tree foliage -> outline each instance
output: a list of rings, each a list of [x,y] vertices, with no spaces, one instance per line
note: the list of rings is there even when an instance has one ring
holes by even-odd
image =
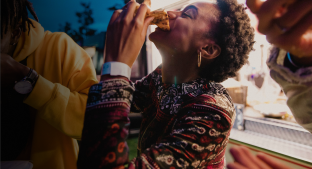
[[[122,8],[123,6],[125,4],[129,2],[131,0],[123,0],[124,2],[124,4],[123,4],[116,3],[114,6],[107,8],[110,10],[114,11]],[[145,0],[136,0],[136,2],[141,3]]]
[[[88,36],[90,36],[94,35],[96,31],[95,29],[91,29],[89,26],[94,23],[94,20],[92,16],[93,12],[91,8],[90,7],[90,3],[85,3],[81,2],[82,7],[83,5],[84,10],[81,12],[76,12],[76,16],[78,17],[78,22],[80,25],[78,29],[79,30],[76,30],[72,29],[71,24],[68,22],[65,23],[65,25],[60,24],[60,29],[58,30],[66,33],[76,42],[81,41]]]

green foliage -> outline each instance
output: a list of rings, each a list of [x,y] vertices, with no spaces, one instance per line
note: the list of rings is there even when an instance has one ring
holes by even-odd
[[[136,157],[137,157],[137,149],[138,141],[138,137],[131,137],[127,139],[127,143],[129,148],[129,160],[131,160]]]
[[[65,25],[60,24],[60,29],[58,30],[66,33],[76,42],[81,41],[88,36],[91,36],[95,34],[96,30],[94,29],[89,28],[90,25],[94,23],[94,20],[92,16],[93,12],[91,8],[90,7],[90,3],[85,3],[81,2],[82,7],[83,5],[84,10],[81,12],[76,12],[76,16],[78,17],[78,23],[80,23],[80,26],[78,30],[73,30],[70,23],[68,22],[65,23]]]
[[[123,6],[125,4],[129,2],[131,0],[123,0],[124,2],[124,3],[123,5],[118,3],[117,3],[113,6],[108,8],[108,10],[110,10],[114,11],[122,8]],[[145,0],[136,0],[136,2],[141,3]]]

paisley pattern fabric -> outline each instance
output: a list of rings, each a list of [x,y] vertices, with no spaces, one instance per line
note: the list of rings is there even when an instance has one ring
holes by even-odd
[[[224,168],[224,156],[227,143],[235,114],[235,111],[231,99],[226,90],[219,84],[210,82],[204,78],[200,78],[190,82],[179,84],[162,84],[161,67],[158,67],[154,72],[134,84],[135,90],[132,83],[124,80],[116,79],[105,81],[91,87],[90,89],[78,161],[78,168],[122,168],[131,160],[128,166],[130,168],[168,168],[172,169],[179,168]],[[128,159],[128,149],[126,141],[130,121],[127,116],[130,111],[130,106],[132,112],[140,112],[143,116],[138,144],[138,154],[136,159]]]

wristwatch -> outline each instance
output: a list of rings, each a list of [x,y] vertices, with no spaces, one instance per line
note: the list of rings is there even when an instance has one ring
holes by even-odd
[[[36,71],[32,69],[30,69],[29,73],[20,81],[16,82],[14,88],[17,93],[25,95],[31,93],[31,91],[32,91],[39,76],[38,75]]]

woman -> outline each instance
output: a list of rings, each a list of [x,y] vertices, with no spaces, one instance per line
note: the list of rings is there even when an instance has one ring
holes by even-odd
[[[150,74],[141,80],[135,83],[135,90],[126,77],[121,76],[103,75],[100,83],[90,89],[81,145],[78,161],[78,168],[108,168],[121,167],[128,162],[128,151],[126,140],[129,123],[127,115],[130,111],[130,101],[132,111],[142,112],[143,118],[139,138],[137,158],[133,159],[128,168],[224,168],[224,154],[235,114],[234,108],[230,97],[225,89],[217,83],[234,76],[236,71],[244,64],[252,47],[254,35],[249,23],[249,19],[242,6],[233,0],[219,0],[216,4],[210,3],[195,3],[186,7],[183,11],[173,12],[168,12],[171,30],[167,32],[157,29],[149,37],[159,50],[163,58],[163,64]],[[131,67],[145,39],[146,29],[153,18],[144,18],[147,9],[146,5],[141,5],[136,16],[133,15],[137,3],[130,1],[121,13],[115,12],[108,27],[106,55],[105,62],[117,61],[124,63]]]

